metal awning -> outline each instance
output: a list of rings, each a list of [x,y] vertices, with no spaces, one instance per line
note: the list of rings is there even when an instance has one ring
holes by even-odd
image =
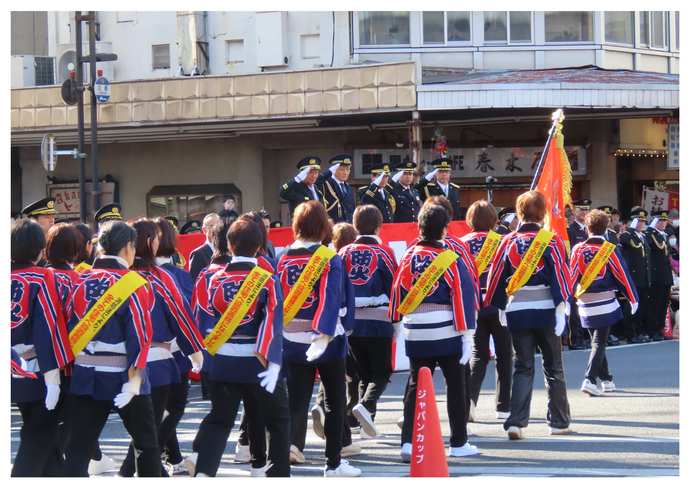
[[[622,70],[607,70],[591,66],[578,68],[534,70],[471,71],[463,74],[428,77],[417,88],[418,100],[418,110],[444,110],[453,109],[554,107],[573,108],[660,109],[679,109],[679,75]]]

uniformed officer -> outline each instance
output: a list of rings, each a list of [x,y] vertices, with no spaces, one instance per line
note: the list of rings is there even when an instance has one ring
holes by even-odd
[[[650,283],[650,296],[649,305],[650,313],[649,332],[653,341],[660,341],[664,339],[662,332],[664,327],[665,319],[670,299],[670,290],[673,283],[673,278],[671,266],[669,259],[670,246],[668,242],[668,236],[665,231],[669,221],[667,210],[652,213],[652,220],[646,231],[647,240],[651,251],[649,257]]]
[[[396,201],[395,213],[393,219],[394,222],[416,222],[417,217],[421,204],[420,194],[412,185],[416,166],[411,160],[401,164],[396,168],[397,172],[391,179],[388,188]]]
[[[498,212],[498,218],[499,222],[496,228],[496,232],[502,235],[505,235],[516,230],[518,226],[518,220],[516,214],[515,208],[511,207],[505,207]]]
[[[352,188],[347,183],[350,173],[352,161],[352,157],[348,154],[341,154],[329,159],[329,169],[320,174],[317,180],[317,185],[323,194],[323,199],[327,212],[334,223],[344,222],[351,223],[355,206],[355,196]]]
[[[55,217],[56,213],[55,206],[55,200],[52,198],[44,198],[26,206],[22,211],[25,216],[34,220],[40,225],[45,235],[46,235],[48,231],[55,223]]]
[[[650,340],[646,333],[648,329],[647,325],[649,313],[649,259],[650,249],[644,234],[648,213],[639,206],[631,209],[630,213],[629,226],[619,236],[619,247],[630,272],[639,296],[639,312],[633,316],[630,305],[627,301],[622,303],[624,316],[622,334],[632,343],[644,343]]]
[[[121,212],[122,212],[122,206],[118,203],[111,203],[104,205],[98,210],[94,216],[95,220],[99,227],[105,222],[112,221],[122,221],[123,219]]]
[[[283,185],[280,192],[280,197],[288,202],[291,216],[298,204],[311,200],[315,200],[323,202],[323,196],[316,183],[319,175],[321,161],[318,157],[310,156],[302,159],[297,165],[299,172],[294,178]]]
[[[432,162],[434,170],[419,180],[417,187],[421,196],[425,200],[431,196],[444,196],[450,201],[453,209],[453,214],[452,219],[461,219],[463,217],[460,205],[460,187],[450,181],[451,175],[451,169],[450,160],[446,158],[439,158]]]
[[[198,232],[202,230],[202,223],[197,220],[190,220],[183,225],[180,229],[180,234],[184,235],[193,233]]]
[[[571,250],[576,245],[587,240],[588,235],[585,223],[585,218],[591,206],[591,200],[587,199],[582,199],[573,202],[573,215],[575,220],[569,226],[567,231]],[[588,348],[589,344],[584,339],[584,332],[582,329],[579,315],[575,301],[571,299],[571,313],[569,317],[569,346],[571,350],[579,350]]]
[[[618,235],[616,231],[613,226],[613,219],[612,217],[615,210],[613,206],[609,205],[605,205],[603,206],[599,206],[597,209],[602,211],[606,213],[609,218],[609,223],[606,232],[605,236],[606,240],[610,242],[615,245],[619,244],[618,243]]]
[[[386,189],[390,173],[389,164],[384,164],[371,170],[371,182],[369,186],[360,187],[358,191],[359,203],[363,205],[368,204],[374,205],[381,211],[384,223],[392,223],[396,208],[396,201],[393,195]]]

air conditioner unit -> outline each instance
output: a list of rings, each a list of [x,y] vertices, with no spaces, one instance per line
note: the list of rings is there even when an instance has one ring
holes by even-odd
[[[11,88],[17,88],[52,85],[56,84],[55,75],[55,58],[30,55],[13,55],[11,63]]]
[[[257,49],[257,63],[259,67],[268,67],[285,66],[288,64],[287,49],[287,12],[257,12],[256,17]]]
[[[68,76],[68,66],[71,63],[76,65],[75,43],[57,44],[56,55],[56,63],[55,76],[57,84],[61,84]],[[101,62],[96,65],[96,69],[102,69],[105,77],[110,81],[114,81],[114,62]],[[101,41],[96,41],[96,53],[109,53],[113,52],[111,42]],[[89,64],[84,62],[83,67],[84,72],[83,77],[85,83],[89,83]],[[88,42],[82,42],[82,55],[87,56],[89,52],[89,46]]]

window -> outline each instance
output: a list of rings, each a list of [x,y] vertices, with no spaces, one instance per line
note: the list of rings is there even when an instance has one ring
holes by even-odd
[[[186,185],[155,186],[146,194],[147,204],[147,217],[152,218],[170,215],[177,217],[181,226],[192,219],[202,221],[205,215],[211,212],[218,212],[223,209],[223,202],[230,196],[235,197],[238,213],[242,208],[242,194],[235,184]]]
[[[639,19],[640,41],[640,45],[647,47],[649,46],[649,12],[644,11],[639,13]]]
[[[170,69],[170,51],[169,44],[162,44],[160,45],[152,45],[152,69]]]
[[[531,12],[484,12],[484,41],[489,43],[494,42],[504,42],[517,43],[528,43],[532,41],[531,28]]]
[[[680,37],[679,33],[680,29],[680,25],[679,20],[680,12],[676,10],[675,15],[675,39],[676,41],[675,46],[676,50],[679,50],[680,46],[679,41]]]
[[[634,19],[634,12],[608,11],[605,14],[605,38],[607,42],[632,45],[634,41],[634,33],[633,29]]]
[[[552,11],[550,12],[545,12],[545,42],[593,42],[593,19],[592,12]]]
[[[51,85],[55,84],[54,73],[54,58],[50,57],[37,57],[34,58],[35,72],[35,85],[38,86]]]
[[[359,28],[359,45],[408,45],[410,42],[410,31],[409,12],[360,12],[358,16]]]
[[[645,11],[639,13],[640,45],[653,48],[664,49],[668,48],[668,22],[666,12],[658,11],[653,11],[649,12]]]
[[[468,43],[471,39],[470,12],[423,12],[423,44]]]
[[[236,39],[234,40],[226,40],[226,64],[239,64],[244,62],[244,39]]]

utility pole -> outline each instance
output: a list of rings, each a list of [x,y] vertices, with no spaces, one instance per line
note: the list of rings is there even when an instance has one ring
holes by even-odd
[[[90,11],[89,14],[89,65],[90,72],[91,110],[91,149],[90,151],[92,167],[92,209],[94,216],[100,205],[100,198],[97,153],[98,148],[97,135],[97,114],[98,106],[94,86],[96,78],[96,63],[97,59],[96,50],[96,27],[95,22],[96,18],[95,11]],[[97,227],[97,225],[94,218],[94,227]]]
[[[76,11],[74,18],[76,45],[76,78],[78,101],[77,105],[78,131],[79,138],[78,143],[78,151],[83,154],[85,145],[84,136],[84,114],[83,91],[83,69],[81,60],[82,56],[82,33],[81,24],[82,20],[80,11]],[[86,183],[85,185],[85,158],[79,158],[79,181],[80,203],[80,222],[86,222],[87,216]]]

